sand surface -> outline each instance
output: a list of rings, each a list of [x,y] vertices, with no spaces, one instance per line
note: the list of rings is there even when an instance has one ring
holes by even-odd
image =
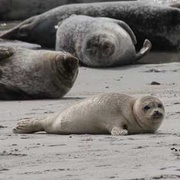
[[[169,63],[167,64],[135,65],[108,69],[93,69],[81,67],[77,80],[74,86],[67,96],[60,100],[16,101],[0,101],[0,180],[59,180],[96,180],[100,179],[104,180],[108,179],[127,180],[176,179],[180,179],[180,63]],[[103,92],[121,92],[137,96],[147,95],[152,94],[160,98],[164,102],[166,111],[165,119],[157,133],[153,134],[132,135],[116,137],[108,135],[51,135],[43,133],[35,134],[13,134],[12,129],[19,120],[50,115],[67,107],[83,99],[95,94]],[[159,82],[161,85],[150,85],[154,81]]]

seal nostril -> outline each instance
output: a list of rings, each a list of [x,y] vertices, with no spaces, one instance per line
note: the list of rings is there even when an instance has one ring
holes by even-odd
[[[74,57],[66,57],[68,56],[64,57],[63,64],[63,65],[67,72],[71,72],[75,69],[77,68],[78,64],[78,60]]]
[[[158,111],[154,111],[154,115],[153,113],[154,116],[162,117],[162,113]]]

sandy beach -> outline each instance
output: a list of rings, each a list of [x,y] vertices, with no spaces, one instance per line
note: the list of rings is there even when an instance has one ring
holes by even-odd
[[[70,92],[62,99],[58,100],[17,101],[0,101],[0,175],[0,180],[17,180],[21,179],[30,180],[40,180],[59,179],[66,180],[103,179],[131,180],[172,179],[180,179],[180,63],[174,63],[134,65],[107,69],[95,69],[80,67],[78,78]],[[122,136],[98,135],[52,135],[43,133],[33,134],[13,134],[12,130],[18,121],[24,119],[30,119],[36,117],[44,117],[58,112],[87,97],[104,92],[121,92],[135,96],[152,95],[156,96],[164,102],[166,111],[166,115],[164,120],[158,131],[154,134],[147,134]],[[158,82],[160,85],[152,85],[153,81]]]

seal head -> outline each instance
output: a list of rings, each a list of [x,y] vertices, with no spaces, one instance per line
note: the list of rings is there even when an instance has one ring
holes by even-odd
[[[134,115],[138,124],[145,130],[150,133],[154,132],[158,129],[161,124],[164,117],[165,111],[162,101],[155,97],[151,96],[144,96],[144,97],[137,99],[134,104],[133,109]]]

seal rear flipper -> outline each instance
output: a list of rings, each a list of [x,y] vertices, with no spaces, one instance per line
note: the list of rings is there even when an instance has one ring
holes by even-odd
[[[10,47],[0,46],[0,61],[5,59],[13,55],[14,53],[14,49]]]
[[[5,39],[13,40],[17,39],[21,39],[20,37],[28,36],[28,34],[30,30],[33,26],[34,23],[35,25],[36,19],[35,17],[37,16],[34,16],[24,21],[13,28],[10,29],[6,31],[0,35],[0,38]]]
[[[152,46],[151,42],[147,39],[146,39],[143,44],[143,46],[140,50],[136,55],[135,60],[132,62],[135,63],[136,62],[143,57],[151,50]]]
[[[14,133],[34,133],[40,131],[44,131],[44,129],[43,125],[44,119],[34,119],[30,120],[23,120],[17,123],[17,125],[13,130]]]
[[[11,85],[7,85],[1,82],[0,83],[0,100],[26,100],[31,99],[25,92],[18,88]]]

